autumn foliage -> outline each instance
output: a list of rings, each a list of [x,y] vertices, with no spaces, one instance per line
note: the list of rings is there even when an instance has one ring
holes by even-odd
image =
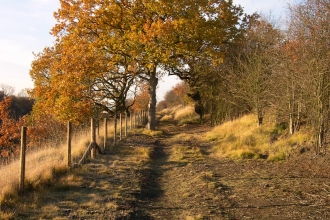
[[[188,96],[187,94],[189,93],[189,88],[188,84],[183,81],[179,83],[172,87],[172,89],[165,93],[164,100],[163,100],[158,103],[157,108],[158,111],[161,111],[162,109],[169,108],[180,105],[185,105],[192,101]]]
[[[132,105],[131,108],[132,111],[137,111],[146,110],[148,107],[149,100],[149,96],[148,92],[149,86],[147,83],[144,83],[139,86],[139,89],[136,94],[134,99],[131,99],[128,101],[128,105]]]
[[[92,114],[91,108],[96,106],[111,114],[115,111],[127,111],[126,101],[130,96],[129,92],[132,87],[136,86],[136,82],[142,80],[149,85],[149,129],[155,129],[156,90],[158,82],[158,78],[165,74],[179,75],[183,77],[190,77],[189,68],[184,68],[197,60],[210,60],[214,63],[222,62],[225,52],[222,47],[238,35],[240,18],[243,14],[241,7],[233,5],[232,1],[217,0],[213,1],[192,0],[158,1],[150,0],[144,1],[84,0],[60,0],[61,7],[53,14],[57,22],[50,33],[57,39],[52,47],[46,47],[43,52],[37,54],[32,64],[32,69],[30,73],[35,85],[33,96],[36,100],[36,106],[35,111],[46,112],[63,122],[68,120],[78,122],[82,122],[83,118]]]
[[[13,144],[17,144],[19,143],[20,135],[20,129],[22,124],[22,120],[17,121],[12,118],[9,109],[11,105],[11,100],[13,100],[9,97],[5,97],[3,101],[0,102],[0,146],[3,147],[8,148],[12,146]]]
[[[60,139],[64,137],[65,127],[63,124],[56,120],[50,115],[45,114],[36,116],[32,114],[27,114],[23,116],[16,120],[12,111],[11,110],[13,107],[13,97],[4,97],[0,104],[0,150],[1,156],[6,158],[10,157],[19,152],[19,148],[21,136],[21,130],[22,126],[27,126],[27,144],[28,148],[31,148],[45,146],[46,142],[51,143],[58,144]]]

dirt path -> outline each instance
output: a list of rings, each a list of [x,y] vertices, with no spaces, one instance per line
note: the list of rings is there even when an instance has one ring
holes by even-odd
[[[166,134],[157,140],[157,153],[151,168],[156,173],[154,180],[157,181],[158,194],[151,198],[147,197],[140,205],[146,212],[151,219],[330,219],[330,173],[328,168],[329,160],[320,158],[312,160],[306,158],[297,160],[292,159],[283,163],[272,163],[261,160],[251,160],[239,161],[214,159],[209,155],[210,144],[203,142],[198,137],[209,129],[204,126],[188,125],[184,127],[179,127],[169,124],[161,128]],[[178,152],[183,154],[178,156]],[[179,151],[181,147],[183,152]]]
[[[18,219],[143,219],[147,220],[158,219],[260,219],[330,219],[330,178],[329,160],[325,158],[307,159],[292,159],[286,162],[278,163],[272,163],[261,160],[245,160],[239,161],[214,159],[210,153],[210,144],[201,140],[201,135],[208,130],[207,126],[195,125],[178,126],[168,123],[160,127],[164,134],[157,137],[152,137],[145,135],[130,135],[127,139],[122,141],[119,146],[85,165],[68,176],[59,178],[57,184],[48,189],[43,191],[39,197],[29,194],[24,208],[16,215]]]

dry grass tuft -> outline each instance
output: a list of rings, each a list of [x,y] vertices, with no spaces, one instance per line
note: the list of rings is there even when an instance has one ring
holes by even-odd
[[[26,189],[40,188],[43,185],[49,184],[54,178],[54,176],[58,176],[62,173],[66,173],[68,169],[67,164],[67,148],[66,144],[55,147],[47,147],[48,143],[45,143],[45,147],[40,149],[29,150],[26,155],[25,175]],[[4,200],[6,194],[14,194],[18,187],[18,182],[20,174],[20,163],[18,159],[9,164],[0,167],[0,171],[2,174],[0,177],[0,201]],[[71,152],[73,163],[78,163],[90,143],[89,128],[88,130],[73,134]],[[113,126],[109,123],[108,133],[107,135],[109,139],[113,137]],[[104,137],[103,134],[98,137],[97,142],[102,145]],[[103,126],[100,127],[100,134],[103,130]]]
[[[148,135],[153,137],[160,136],[163,134],[163,131],[157,130],[143,130],[143,132],[142,133],[146,135]]]
[[[199,160],[201,160],[204,156],[204,154],[200,147],[194,146],[176,145],[172,147],[172,151],[170,157],[169,156],[169,161],[176,162],[182,162],[184,163],[190,161],[187,159],[192,159],[196,161]]]
[[[135,159],[136,160],[140,162],[147,162],[151,160],[151,157],[153,153],[153,148],[151,147],[134,147],[132,152],[131,153]]]
[[[177,120],[191,116],[195,114],[196,114],[194,110],[194,107],[190,106],[186,106],[188,107],[182,107],[176,110],[174,114],[174,119]]]
[[[195,124],[200,122],[199,120],[199,116],[195,111],[193,106],[184,106],[180,105],[175,107],[165,109],[157,113],[160,119],[161,122],[169,121],[173,120],[173,119],[177,121],[179,125],[190,124]]]
[[[261,126],[257,126],[255,115],[245,115],[243,117],[233,121],[226,122],[221,125],[216,127],[205,135],[205,140],[213,142],[213,155],[218,158],[227,157],[235,159],[255,159],[267,157],[271,161],[277,161],[285,159],[292,148],[292,147],[297,146],[310,139],[309,135],[305,132],[298,132],[293,135],[288,135],[287,131],[274,123],[269,122],[265,123]]]
[[[158,112],[158,114],[163,115],[173,115],[175,111],[176,111],[181,108],[182,108],[182,105],[178,105],[180,106],[176,106],[169,108],[163,109],[163,110]]]
[[[203,216],[202,215],[198,215],[194,216],[189,215],[185,217],[185,220],[202,220],[203,218]]]
[[[198,123],[199,121],[199,116],[195,111],[193,106],[185,106],[187,107],[182,107],[177,109],[174,113],[174,119],[177,120],[179,125],[182,124],[189,124]]]
[[[197,141],[201,139],[200,135],[194,134],[180,133],[182,134],[178,134],[172,137],[171,136],[171,141],[178,142],[188,142],[188,141],[190,142]]]
[[[161,117],[160,121],[164,122],[167,121],[171,121],[173,118],[173,116],[169,114],[170,115],[165,115]]]

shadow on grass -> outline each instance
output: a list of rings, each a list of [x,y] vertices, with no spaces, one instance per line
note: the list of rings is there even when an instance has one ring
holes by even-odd
[[[156,199],[162,196],[163,195],[163,191],[159,183],[159,180],[163,173],[163,171],[161,171],[161,166],[166,160],[166,155],[162,147],[159,143],[159,141],[155,142],[154,150],[151,156],[152,161],[149,167],[143,170],[139,170],[141,177],[141,186],[140,184],[141,189],[140,193],[136,195],[137,198],[142,201],[147,201],[151,199]]]
[[[155,141],[154,145],[154,149],[151,158],[151,162],[149,166],[145,169],[137,170],[139,176],[141,181],[140,184],[140,191],[133,194],[140,204],[134,211],[130,213],[129,219],[143,219],[148,220],[154,219],[143,207],[148,204],[151,200],[155,200],[163,196],[164,191],[161,186],[159,182],[160,177],[164,174],[161,167],[165,162],[167,160],[167,156],[164,151],[159,141]]]

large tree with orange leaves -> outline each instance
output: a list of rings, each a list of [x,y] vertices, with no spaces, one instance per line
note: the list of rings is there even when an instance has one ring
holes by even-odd
[[[62,6],[55,15],[57,22],[51,33],[56,37],[54,62],[51,69],[52,74],[50,80],[52,85],[47,89],[51,98],[51,103],[58,102],[58,115],[63,109],[68,114],[65,103],[71,103],[71,106],[80,101],[80,97],[92,97],[95,103],[105,105],[116,97],[119,103],[123,103],[127,92],[137,75],[139,79],[146,80],[149,84],[149,129],[155,129],[156,88],[159,76],[163,74],[174,74],[187,78],[191,70],[190,65],[198,60],[207,60],[217,64],[222,61],[225,54],[225,45],[230,43],[239,33],[238,24],[242,13],[242,9],[233,5],[232,0],[177,0],[173,1],[163,0],[159,1],[151,0],[144,1],[140,0],[133,1],[125,0],[121,1],[111,0],[60,0]],[[37,83],[40,70],[33,69],[31,73]],[[109,89],[104,90],[105,85],[112,81],[116,82]],[[43,84],[36,83],[36,95],[39,86],[44,88]],[[44,59],[42,53],[36,60]],[[95,93],[90,93],[93,88]]]

